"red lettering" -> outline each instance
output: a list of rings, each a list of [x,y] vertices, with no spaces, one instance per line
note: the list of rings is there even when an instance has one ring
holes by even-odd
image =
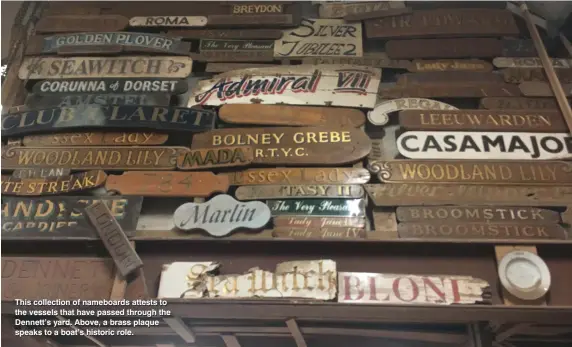
[[[352,276],[345,276],[344,279],[344,286],[345,290],[344,297],[345,300],[360,300],[363,298],[364,294],[364,290],[362,288],[358,288],[360,287],[360,279],[356,277]],[[350,287],[352,286],[350,282],[351,282],[352,277],[353,278],[357,281],[355,285],[356,289],[359,294],[356,298],[351,298]]]
[[[439,296],[442,301],[442,302],[446,302],[446,296],[444,290],[442,291],[437,287],[435,283],[432,282],[429,278],[423,277],[423,281],[426,294],[425,297],[426,297],[426,301],[430,301],[428,299],[428,291],[427,287],[430,287],[433,292]],[[443,282],[443,279],[441,279],[442,284],[444,289],[445,285]]]
[[[400,278],[395,279],[392,286],[393,291],[395,295],[399,300],[409,302],[416,300],[419,295],[419,289],[416,283],[410,278],[398,277]],[[400,284],[402,279],[406,279],[410,281],[411,285],[412,296],[411,299],[407,300],[402,297],[400,290]]]

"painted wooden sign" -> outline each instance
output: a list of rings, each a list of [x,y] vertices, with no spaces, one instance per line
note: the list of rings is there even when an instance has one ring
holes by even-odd
[[[216,73],[226,72],[240,69],[259,68],[270,67],[274,65],[279,65],[277,64],[269,64],[261,62],[257,63],[225,63],[209,62],[205,68],[205,72],[209,72]]]
[[[437,9],[433,10],[422,10],[416,11],[411,14],[375,19],[370,19],[365,21],[366,38],[395,38],[438,37],[455,35],[464,37],[503,36],[516,36],[520,34],[512,13],[505,10],[491,9]],[[452,16],[457,19],[453,21],[449,20]]]
[[[266,39],[270,39],[272,40],[282,38],[282,30],[274,29],[244,29],[236,30],[228,29],[230,30],[220,29],[182,29],[180,30],[169,30],[166,34],[170,36],[179,37],[186,39],[213,39],[230,40],[234,39],[241,40]]]
[[[179,172],[147,171],[143,172],[137,171],[127,171],[120,175],[110,175],[107,180],[105,186],[108,191],[118,192],[123,195],[131,195],[151,197],[207,197],[216,192],[226,193],[229,188],[229,181],[227,176],[221,175],[215,175],[211,172],[195,172],[191,173]]]
[[[290,200],[268,200],[267,204],[273,216],[295,215],[302,216],[321,216],[344,217],[363,217],[365,214],[365,201],[362,199],[294,199]]]
[[[43,16],[39,19],[34,28],[36,33],[50,33],[83,32],[119,31],[122,30],[128,26],[128,18],[118,15],[99,15],[69,15]]]
[[[214,112],[209,110],[177,107],[170,107],[99,105],[87,105],[85,106],[76,106],[35,110],[9,114],[2,118],[2,132],[4,136],[8,136],[44,132],[52,132],[60,129],[64,130],[79,128],[150,128],[156,130],[190,131],[190,132],[203,131],[212,129],[216,116]]]
[[[165,143],[168,138],[168,134],[163,134],[148,132],[78,132],[76,133],[60,133],[51,135],[47,134],[45,135],[25,136],[23,139],[23,145],[32,147],[39,146],[101,146],[122,146],[145,145],[160,145]]]
[[[266,169],[251,169],[239,172],[228,174],[231,185],[271,185],[324,184],[363,184],[369,182],[370,178],[370,174],[366,169],[348,168],[268,168]]]
[[[72,174],[68,176],[58,177],[34,178],[19,178],[11,177],[6,180],[2,179],[1,185],[2,189],[2,195],[30,196],[51,195],[67,194],[67,193],[84,191],[96,188],[104,184],[107,176],[104,171],[98,170],[93,170],[88,172]]]
[[[295,66],[283,66],[238,70],[216,75],[212,79],[199,82],[191,93],[188,106],[197,105],[209,105],[213,106],[238,103],[271,104],[314,105],[337,106],[365,108],[373,108],[377,97],[376,93],[381,77],[380,69],[365,67],[358,67],[351,65],[299,65]]]
[[[558,224],[536,225],[505,223],[470,223],[448,222],[438,222],[436,223],[400,223],[397,230],[400,238],[414,238],[431,239],[436,238],[457,239],[507,239],[511,240],[532,239],[567,239],[567,233],[565,229]]]
[[[225,274],[218,276],[207,275],[208,272],[220,273],[220,264],[213,262],[177,262],[163,265],[157,298],[202,298],[245,299],[276,298],[280,299],[289,298],[310,298],[316,300],[333,300],[337,292],[337,277],[336,264],[333,260],[322,259],[319,260],[293,261],[278,263],[274,272],[266,271],[256,267],[243,274]]]
[[[544,72],[543,68],[508,68],[502,70],[503,75],[505,82],[510,83],[535,82],[549,82]],[[555,72],[561,84],[562,83],[572,83],[572,69],[555,69]]]
[[[134,196],[126,197],[119,196],[107,197],[69,196],[60,196],[47,198],[32,198],[2,197],[2,239],[56,239],[60,238],[69,239],[77,238],[82,239],[92,239],[97,238],[95,230],[85,217],[84,209],[99,201],[105,202],[109,207],[113,215],[119,222],[123,229],[132,235],[136,227],[142,204],[143,198]]]
[[[424,110],[457,110],[457,108],[451,105],[439,101],[420,98],[402,98],[400,99],[383,101],[377,104],[373,110],[368,112],[368,119],[372,124],[381,126],[387,124],[389,121],[389,113],[404,110],[415,110],[419,109]]]
[[[129,94],[146,93],[144,94],[155,93],[181,94],[187,91],[188,85],[186,80],[174,79],[150,79],[80,79],[46,80],[36,83],[33,87],[33,92],[38,95],[67,94],[76,94],[125,93]]]
[[[483,280],[467,276],[444,276],[436,275],[428,276],[404,274],[387,274],[356,272],[338,272],[339,289],[337,302],[357,304],[385,304],[392,305],[399,304],[411,305],[418,304],[425,305],[429,304],[438,305],[467,304],[490,303],[491,292],[489,283]]]
[[[107,170],[170,170],[175,168],[178,155],[189,150],[184,147],[142,146],[131,147],[99,146],[80,146],[78,147],[11,147],[4,150],[2,154],[2,169],[55,167],[70,168],[76,170],[102,169]]]
[[[407,158],[416,159],[446,159],[523,160],[528,160],[532,159],[545,160],[572,159],[572,138],[569,133],[526,133],[506,132],[502,133],[438,131],[431,132],[417,131],[409,131],[400,135],[397,140],[397,147],[400,154]]]
[[[419,205],[430,206],[452,204],[475,205],[493,204],[511,206],[560,206],[572,204],[572,187],[560,186],[549,187],[522,185],[499,185],[437,184],[409,184],[396,184],[366,184],[364,187],[372,202],[377,206],[406,206]]]
[[[558,106],[555,98],[536,98],[514,97],[486,97],[481,99],[480,104],[480,108],[496,110],[506,110],[504,109],[513,110],[559,110],[559,106]]]
[[[129,19],[129,26],[134,27],[202,27],[207,25],[207,18],[203,16],[140,16],[138,17],[133,17]]]
[[[504,206],[500,207],[484,206],[446,206],[424,207],[416,206],[418,207],[398,207],[396,210],[396,216],[399,222],[430,223],[453,222],[464,223],[497,222],[506,222],[524,224],[539,224],[560,223],[560,213],[551,210],[527,207]]]
[[[349,23],[343,20],[333,19],[313,19],[303,18],[299,27],[289,30],[284,31],[282,38],[275,41],[274,50],[274,56],[281,58],[307,57],[316,56],[342,56],[359,57],[363,55],[362,38],[362,29],[361,22]]]
[[[399,112],[399,123],[401,127],[410,130],[460,130],[483,131],[519,131],[542,132],[567,132],[568,128],[560,112],[554,111],[523,111],[475,110],[441,111],[407,110]]]
[[[227,27],[231,28],[244,27],[290,27],[298,25],[300,20],[299,15],[287,14],[283,14],[243,15],[239,16],[233,15],[226,15],[209,15],[207,19],[209,26],[218,27]]]
[[[344,217],[326,217],[304,216],[277,216],[273,218],[273,224],[275,228],[287,227],[290,228],[307,228],[311,229],[332,228],[356,228],[361,229],[365,228],[365,217],[356,217],[352,218]]]
[[[192,142],[192,149],[215,148],[219,146],[251,146],[254,150],[254,156],[253,163],[262,164],[341,164],[354,162],[366,156],[371,148],[371,140],[361,129],[326,127],[276,127],[274,128],[257,128],[219,129],[199,134],[194,134]]]
[[[262,185],[258,186],[243,186],[238,188],[235,193],[236,199],[243,200],[280,199],[292,198],[294,199],[307,198],[362,198],[364,195],[364,189],[359,185]]]
[[[550,97],[554,96],[550,84],[546,82],[524,82],[519,84],[519,88],[523,95],[527,96],[538,97]],[[569,97],[572,96],[572,84],[563,84],[561,85],[565,95]]]
[[[112,260],[108,258],[80,257],[9,257],[3,256],[1,260],[2,270],[2,301],[6,300],[25,299],[34,300],[51,299],[72,300],[76,299],[91,300],[109,299],[114,282],[114,268]],[[59,310],[54,309],[56,315]]]
[[[167,94],[95,94],[59,95],[41,96],[33,94],[29,94],[25,100],[26,105],[33,109],[78,106],[91,104],[106,105],[143,105],[166,106],[170,104],[171,95]]]
[[[496,84],[502,84],[504,83],[502,75],[496,73],[488,72],[462,71],[428,71],[430,72],[408,73],[399,75],[396,84],[402,86],[420,84],[418,85],[429,84],[455,83],[466,84],[483,84],[487,83]]]
[[[540,58],[533,57],[527,58],[516,58],[498,57],[493,59],[493,63],[495,67],[500,68],[543,68]],[[572,68],[572,59],[550,58],[553,68]]]
[[[180,170],[195,170],[211,168],[242,166],[249,165],[253,160],[253,149],[249,147],[233,146],[235,147],[222,147],[210,149],[200,149],[187,151],[179,156],[177,160],[177,168]]]
[[[139,257],[134,248],[130,243],[126,235],[108,207],[103,202],[97,202],[85,208],[85,213],[87,217],[96,230],[106,248],[110,254],[119,272],[124,278],[143,266],[143,262]]]
[[[348,56],[334,57],[309,57],[301,59],[303,64],[311,64],[315,65],[326,64],[342,64],[366,66],[377,68],[407,69],[408,69],[412,63],[408,60],[400,60],[390,59],[385,52],[364,52],[361,57],[352,57]]]
[[[367,238],[365,229],[355,228],[310,228],[279,227],[272,230],[272,236],[275,238],[283,239],[306,240],[358,240]]]
[[[403,98],[412,96],[426,98],[478,98],[492,96],[520,96],[522,92],[513,84],[497,84],[483,83],[481,84],[468,84],[464,85],[454,84],[437,84],[425,85],[399,86],[391,88],[387,88],[379,89],[378,94],[380,98]]]
[[[150,78],[154,77],[167,78],[184,78],[190,75],[192,68],[192,59],[187,57],[169,56],[122,56],[120,57],[78,57],[70,58],[48,57],[31,57],[25,58],[20,68],[18,76],[22,80],[35,79],[55,79],[78,78]]]
[[[464,160],[395,160],[379,164],[382,168],[378,174],[380,181],[388,183],[453,183],[476,184],[493,184],[562,185],[572,185],[572,163],[561,161],[496,161],[484,162]]]
[[[231,104],[229,105],[224,105],[220,108],[218,113],[221,120],[228,123],[241,124],[275,125],[292,126],[328,126],[351,127],[356,128],[365,124],[365,115],[360,110],[356,109],[324,107],[289,106],[277,105],[241,104]]]
[[[13,171],[11,177],[23,179],[30,178],[38,178],[57,177],[66,176],[70,174],[70,169],[58,168],[40,168],[36,169],[17,169]]]
[[[340,2],[320,3],[319,10],[319,18],[336,18],[353,17],[357,15],[365,15],[372,12],[389,12],[396,9],[404,9],[406,4],[402,1],[378,1],[374,2],[360,2],[350,3]]]
[[[442,60],[414,60],[408,70],[412,72],[448,71],[473,71],[488,72],[493,70],[493,65],[483,60],[472,59],[468,60],[440,59]]]
[[[234,230],[239,228],[250,229],[261,229],[270,221],[271,215],[269,208],[263,203],[258,201],[249,202],[245,203],[237,201],[228,195],[223,194],[216,196],[207,202],[203,203],[186,203],[180,206],[175,212],[173,218],[175,226],[180,229],[188,231],[198,229],[204,230],[213,236],[219,237],[228,235]]]
[[[68,47],[80,47],[95,46],[98,48],[118,45],[124,47],[142,48],[169,53],[188,53],[190,49],[189,43],[184,42],[179,39],[156,34],[127,32],[105,32],[97,33],[84,32],[79,33],[39,37],[32,37],[26,48],[26,54],[31,55],[41,53],[58,53],[59,48]]]
[[[200,56],[195,59],[212,62],[221,61],[273,61],[274,59],[273,53],[274,47],[274,40],[224,40],[202,39],[201,38],[199,46]]]

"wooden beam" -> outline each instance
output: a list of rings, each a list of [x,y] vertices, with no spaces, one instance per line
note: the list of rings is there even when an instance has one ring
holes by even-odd
[[[177,317],[163,317],[163,320],[168,324],[170,328],[180,336],[185,342],[190,343],[195,343],[196,337],[192,330],[183,322],[181,318]]]
[[[289,319],[285,322],[296,343],[297,347],[307,347],[307,345],[298,325],[295,319]]]
[[[508,324],[498,329],[495,336],[495,341],[500,342],[502,342],[514,335],[519,333],[524,329],[530,328],[531,324],[523,323],[516,323],[514,324]]]

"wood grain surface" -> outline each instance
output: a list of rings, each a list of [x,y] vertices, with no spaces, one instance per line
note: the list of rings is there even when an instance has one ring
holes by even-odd
[[[412,72],[448,71],[464,71],[485,72],[489,72],[493,70],[492,64],[483,60],[473,59],[459,60],[461,59],[441,59],[439,60],[413,60],[411,66],[407,69]]]
[[[558,111],[559,107],[556,102],[556,98],[537,98],[515,97],[485,97],[480,100],[480,108],[490,109],[493,110],[497,109],[520,110],[553,110]]]
[[[39,19],[35,26],[36,33],[53,33],[76,32],[89,32],[112,31],[118,31],[122,30],[128,26],[128,18],[118,15],[59,15],[55,16],[44,16]]]
[[[107,176],[104,171],[98,170],[93,170],[83,173],[77,173],[67,176],[39,178],[20,178],[10,177],[7,179],[2,179],[1,185],[3,195],[29,196],[54,195],[65,194],[75,192],[85,191],[96,188],[104,184]]]
[[[397,207],[396,212],[397,219],[401,222],[430,223],[453,222],[461,223],[466,222],[474,223],[491,222],[496,222],[517,223],[525,225],[530,224],[552,224],[561,222],[560,213],[552,210],[529,207],[512,206],[423,206],[421,207]]]
[[[180,170],[194,170],[210,168],[241,166],[249,165],[253,160],[253,149],[249,147],[234,146],[236,147],[223,147],[204,149],[190,150],[180,155],[177,160],[177,168]]]
[[[523,95],[533,97],[550,97],[555,96],[549,83],[545,82],[524,82],[519,84],[519,88]],[[565,96],[569,97],[572,96],[572,84],[562,84],[562,88],[564,92]]]
[[[362,184],[367,183],[370,179],[370,174],[366,169],[350,168],[268,168],[266,169],[251,169],[227,174],[229,177],[231,185],[272,185],[285,184],[289,185],[306,184]]]
[[[163,134],[147,132],[78,132],[74,133],[60,133],[51,135],[47,134],[46,135],[26,136],[23,139],[23,145],[32,147],[37,146],[91,146],[108,145],[121,146],[144,145],[160,145],[165,143],[168,138],[168,134]]]

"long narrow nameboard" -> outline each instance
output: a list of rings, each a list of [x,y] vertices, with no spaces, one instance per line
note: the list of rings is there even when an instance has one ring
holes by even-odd
[[[200,81],[191,93],[188,106],[197,105],[206,105],[215,106],[234,103],[243,104],[247,103],[262,104],[280,104],[334,106],[373,108],[377,97],[376,93],[381,79],[381,70],[363,66],[357,67],[353,65],[297,65],[265,68],[256,68],[232,71],[217,75],[207,81]]]
[[[103,202],[97,202],[85,208],[85,212],[86,216],[94,227],[99,235],[104,245],[110,254],[119,272],[124,278],[143,266],[142,262],[120,225],[113,215],[109,208]]]
[[[492,110],[470,110],[464,109],[457,111],[443,111],[407,110],[399,112],[399,125],[403,128],[409,130],[461,130],[481,131],[550,132],[554,133],[561,132],[568,132],[568,128],[560,112],[556,111],[527,111],[510,110],[506,111]]]
[[[536,98],[514,97],[486,97],[481,99],[480,104],[480,108],[495,110],[499,109],[500,110],[545,110],[558,111],[559,109],[555,98]]]
[[[385,52],[369,52],[371,53],[364,52],[361,57],[350,57],[346,56],[340,57],[309,57],[301,59],[303,64],[311,64],[315,65],[326,64],[344,64],[366,66],[377,68],[407,69],[408,69],[412,63],[408,60],[398,60],[390,59]]]
[[[282,38],[275,41],[274,50],[274,56],[281,58],[289,58],[319,56],[342,56],[359,57],[363,55],[362,32],[362,27],[361,22],[353,23],[349,23],[343,20],[333,19],[309,19],[303,18],[299,27],[289,30],[285,30]]]
[[[57,167],[70,168],[76,170],[89,170],[93,169],[114,170],[170,170],[175,168],[178,155],[189,150],[183,147],[145,146],[128,147],[96,146],[79,146],[70,148],[64,147],[13,147],[5,149],[2,154],[2,169],[36,168],[47,167]]]
[[[215,148],[219,146],[251,146],[254,150],[254,156],[253,163],[264,164],[342,164],[354,162],[366,156],[371,151],[371,139],[360,129],[336,127],[276,127],[274,128],[257,128],[219,129],[194,135],[192,141],[192,149]]]
[[[470,223],[448,222],[434,222],[432,223],[399,223],[397,230],[400,238],[433,239],[443,238],[450,239],[492,239],[499,240],[503,239],[512,240],[537,239],[567,239],[567,232],[563,227],[557,224],[552,224],[530,225],[525,222],[521,224],[509,223]]]
[[[329,228],[365,228],[365,217],[324,217],[302,216],[277,216],[273,218],[273,224],[275,228],[287,227],[290,228],[309,228],[314,229]]]
[[[278,64],[258,63],[221,63],[211,62],[206,65],[205,72],[209,72],[218,73],[225,72],[242,69],[257,68],[262,68],[267,67],[278,66]]]
[[[79,132],[75,133],[61,133],[49,135],[24,136],[22,145],[31,147],[38,146],[111,146],[156,145],[164,144],[168,138],[168,134],[163,134],[147,132]]]
[[[218,39],[229,40],[233,39],[242,40],[265,39],[270,39],[272,40],[282,38],[282,30],[274,29],[259,29],[221,30],[211,29],[205,30],[199,29],[195,30],[191,29],[189,30],[185,29],[183,30],[170,30],[165,33],[169,36],[179,37],[185,39]]]
[[[367,183],[370,179],[370,174],[366,169],[348,168],[269,168],[265,169],[252,169],[228,174],[231,185],[272,185],[285,184],[289,185],[306,184],[362,184]]]
[[[266,202],[273,216],[295,215],[302,216],[321,216],[344,217],[361,217],[365,216],[365,201],[362,199],[300,199],[296,200],[269,200]]]
[[[520,96],[521,94],[519,88],[513,84],[493,84],[485,83],[477,85],[475,84],[462,85],[456,84],[444,83],[442,84],[404,86],[398,86],[394,88],[383,89],[379,89],[378,94],[380,98],[403,98],[410,97],[433,98],[477,98],[495,96],[493,97]]]
[[[122,30],[128,26],[128,18],[118,15],[59,15],[57,16],[43,16],[39,19],[34,28],[36,33],[48,33],[87,32],[118,31]]]
[[[383,101],[376,105],[374,109],[368,112],[368,120],[375,125],[386,125],[389,121],[389,114],[393,112],[405,110],[415,110],[419,109],[424,110],[457,110],[457,108],[451,105],[439,101],[421,98],[401,98],[399,99]]]
[[[356,228],[332,227],[310,228],[282,227],[273,228],[272,234],[273,238],[303,240],[342,240],[363,239],[367,239],[367,232],[361,228]]]
[[[180,170],[194,170],[216,168],[224,167],[243,166],[249,165],[253,160],[253,149],[249,147],[236,146],[232,147],[224,147],[204,149],[190,150],[180,155],[177,160],[177,168]]]
[[[374,2],[341,3],[321,3],[319,7],[319,18],[342,18],[350,16],[353,17],[359,15],[365,15],[372,12],[377,12],[382,13],[386,11],[390,12],[397,9],[404,9],[405,5],[404,1],[378,1]]]
[[[38,82],[33,86],[33,92],[37,95],[70,94],[92,94],[118,93],[135,94],[142,93],[149,94],[156,93],[179,94],[185,93],[188,88],[188,84],[186,80],[176,79],[160,79],[156,78],[140,79],[131,79],[124,78],[120,79],[80,79],[46,80]]]
[[[524,82],[519,84],[519,88],[524,96],[528,96],[537,97],[550,97],[554,96],[550,84],[546,82]],[[561,86],[564,92],[565,96],[572,97],[572,84],[562,84]]]
[[[66,176],[70,174],[71,169],[57,168],[40,168],[36,169],[17,169],[13,171],[11,177],[23,179],[28,178],[38,178],[57,177]]]
[[[240,3],[223,6],[223,10],[208,14],[207,19],[209,27],[213,26],[218,27],[231,27],[229,28],[260,26],[278,27],[283,26],[296,26],[300,21],[300,16],[302,11],[301,4],[297,3],[289,4],[282,4],[274,2],[258,2],[254,4],[248,4]]]
[[[240,200],[284,199],[291,198],[293,199],[308,198],[342,198],[347,199],[364,197],[364,189],[359,185],[329,185],[272,185],[246,186],[238,187],[235,193],[236,198]]]
[[[199,46],[199,55],[192,55],[193,59],[198,61],[217,62],[223,62],[227,61],[232,62],[270,62],[274,60],[273,52],[274,48],[274,40],[223,40],[201,39]]]
[[[213,111],[200,109],[173,107],[131,106],[101,105],[88,105],[84,106],[77,106],[36,110],[9,114],[2,117],[2,136],[9,136],[34,133],[49,132],[56,130],[71,130],[77,128],[148,128],[156,130],[188,131],[192,132],[209,130],[213,128],[216,116]]]
[[[93,33],[86,32],[79,33],[49,36],[35,36],[30,39],[26,46],[26,55],[33,55],[43,53],[57,53],[60,48],[67,47],[87,47],[92,46],[103,47],[116,46],[149,49],[155,51],[171,53],[188,53],[190,49],[190,44],[179,39],[156,34],[142,33],[118,32],[109,32]]]
[[[60,196],[47,198],[36,198],[2,197],[2,239],[72,239],[76,238],[83,239],[96,239],[97,235],[94,229],[85,217],[84,209],[98,201],[103,201],[108,205],[114,216],[119,222],[123,229],[127,231],[130,235],[134,234],[142,204],[143,198],[134,196],[126,197],[118,196],[106,197],[72,196]]]
[[[513,206],[566,206],[572,204],[572,187],[558,186],[551,187],[516,185],[477,185],[455,184],[399,184],[366,184],[365,189],[374,205],[383,207],[423,205],[430,206],[450,204],[467,205],[487,205],[491,204]]]
[[[237,104],[223,105],[219,110],[218,115],[221,120],[228,123],[241,124],[273,125],[294,126],[328,126],[351,127],[355,128],[360,127],[365,124],[365,115],[360,110],[356,109],[324,107],[318,107],[271,105],[265,105],[251,104],[247,105]]]
[[[104,184],[107,176],[104,171],[98,170],[92,170],[87,172],[73,174],[68,176],[58,177],[34,178],[19,178],[11,177],[6,180],[3,179],[1,183],[2,189],[2,195],[30,196],[53,195],[57,195],[84,191],[96,188]]]
[[[24,80],[33,79],[54,79],[77,78],[150,78],[154,77],[165,78],[185,78],[190,75],[192,68],[192,59],[188,57],[170,56],[123,56],[121,57],[79,57],[69,58],[47,57],[29,57],[24,59],[18,73],[19,78]]]
[[[542,61],[538,58],[518,58],[502,57],[498,57],[493,59],[493,65],[498,68],[543,68]],[[553,68],[572,68],[572,59],[552,58],[550,60],[552,64]]]
[[[398,207],[396,210],[396,217],[399,222],[418,223],[441,223],[445,222],[468,223],[498,222],[517,223],[524,225],[529,224],[548,224],[561,222],[560,214],[552,210],[529,207],[511,206],[433,206],[429,207],[417,206],[415,207]]]
[[[204,27],[207,23],[207,18],[204,16],[140,16],[138,17],[133,17],[129,19],[129,26],[134,27]]]
[[[191,172],[193,173],[180,172],[144,171],[146,172],[132,171],[128,171],[120,175],[110,175],[107,180],[105,186],[108,191],[118,192],[123,195],[133,195],[151,197],[207,197],[216,192],[225,193],[229,188],[229,180],[227,176],[223,175],[215,175],[211,172]]]
[[[502,76],[498,74],[490,72],[458,71],[428,71],[430,72],[410,73],[406,73],[399,76],[396,83],[403,86],[410,85],[421,84],[419,85],[428,84],[456,83],[461,84],[483,84],[487,83],[496,84],[503,84],[504,82]]]
[[[76,299],[91,300],[109,299],[114,283],[114,262],[109,258],[69,257],[9,257],[3,256],[1,260],[2,270],[2,301],[20,299],[51,299],[72,300]]]
[[[33,94],[29,94],[26,98],[25,104],[32,109],[76,106],[92,104],[103,105],[129,105],[146,106],[150,105],[157,106],[166,106],[170,104],[171,94],[96,94],[60,95],[41,96]]]
[[[464,60],[454,59],[441,59],[439,60],[414,60],[408,70],[411,72],[419,72],[442,71],[466,71],[485,72],[489,72],[493,70],[492,64],[483,60],[471,59]]]
[[[548,79],[542,68],[507,68],[502,71],[505,82],[510,83],[535,82],[548,82]],[[555,72],[561,84],[562,83],[572,83],[572,68],[568,69],[556,69]]]
[[[572,185],[572,163],[561,161],[494,161],[484,162],[464,160],[396,160],[379,163],[381,169],[378,174],[380,181],[387,183],[453,183],[476,184],[509,184],[548,185]]]
[[[405,38],[449,36],[453,35],[466,37],[473,36],[516,36],[520,34],[512,13],[506,10],[488,9],[436,9],[415,11],[411,14],[384,18],[365,20],[366,38]]]

